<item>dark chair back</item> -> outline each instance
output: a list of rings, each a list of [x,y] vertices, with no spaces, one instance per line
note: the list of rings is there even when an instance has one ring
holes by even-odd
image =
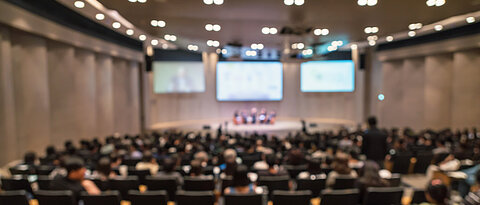
[[[103,192],[99,195],[89,195],[86,193],[82,193],[80,197],[80,198],[84,203],[84,205],[120,205],[120,193],[117,191],[109,191],[107,192]]]
[[[128,191],[131,204],[132,205],[152,205],[150,204],[166,205],[168,201],[168,196],[166,191],[147,191],[142,193],[138,191],[130,190],[132,191]]]
[[[106,191],[109,190],[109,181],[105,181],[98,178],[93,178],[89,179],[89,180],[93,181],[98,188],[102,191]]]
[[[401,187],[369,187],[368,189],[367,187],[367,192],[364,199],[364,204],[367,205],[400,205],[403,194],[403,188]]]
[[[399,154],[395,156],[393,160],[393,164],[392,173],[408,174],[412,156],[411,154]]]
[[[10,167],[9,170],[12,176],[13,175],[32,175],[36,174],[35,172],[35,168],[33,166],[27,165],[16,165],[18,166]]]
[[[355,188],[355,186],[356,178],[346,175],[340,175],[335,178],[335,182],[333,188],[334,189],[351,189]]]
[[[40,190],[35,192],[35,197],[38,201],[38,205],[54,205],[58,204],[67,205],[73,205],[77,202],[76,201],[73,195],[72,191],[67,190],[57,191]]]
[[[27,178],[23,176],[19,176],[17,175],[18,176],[14,176],[11,178],[1,178],[2,185],[2,189],[5,190],[9,191],[20,190],[25,190],[30,193],[33,193],[31,186]]]
[[[425,196],[425,191],[421,189],[415,189],[413,194],[411,203],[409,204],[419,204],[424,202],[428,202]]]
[[[260,176],[258,181],[258,185],[261,186],[266,186],[268,189],[269,193],[271,193],[276,190],[289,190],[289,177],[287,176]]]
[[[0,204],[3,205],[29,205],[29,202],[27,198],[27,192],[23,190],[18,190],[14,191],[4,191],[0,192]]]
[[[42,175],[39,175],[37,181],[38,186],[39,190],[50,190],[50,183],[51,183],[53,179],[50,178],[50,177]]]
[[[230,187],[234,186],[233,185],[233,177],[231,176],[227,176],[221,179],[221,191],[222,195],[223,195],[225,188]]]
[[[432,152],[419,152],[416,157],[416,162],[414,166],[414,173],[426,173],[426,171],[428,167],[431,163],[433,159],[434,156]]]
[[[139,181],[137,176],[130,176],[126,177],[118,177],[110,179],[108,185],[110,190],[115,190],[119,191],[121,196],[123,200],[128,200],[128,191],[131,190],[138,190],[139,188]]]
[[[293,205],[291,204],[299,205],[310,205],[310,199],[312,195],[312,192],[308,190],[302,191],[282,191],[278,190],[273,192],[273,204],[276,205]]]
[[[312,197],[318,197],[323,189],[325,189],[326,182],[326,178],[325,175],[322,176],[305,179],[302,179],[298,178],[297,181],[297,190],[310,190],[312,193]]]
[[[171,176],[166,177],[152,176],[148,176],[147,175],[145,184],[148,188],[148,190],[166,190],[168,195],[168,199],[171,201],[175,201],[175,194],[177,190],[177,181],[176,177],[169,177]]]
[[[57,167],[54,166],[46,165],[42,165],[36,168],[36,174],[39,175],[47,176],[51,174],[50,173]]]
[[[196,205],[213,205],[215,202],[215,196],[213,192],[211,191],[177,191],[176,195],[176,199],[177,205],[189,205],[193,203],[191,202],[195,202]]]
[[[188,191],[212,191],[215,189],[215,185],[213,176],[209,176],[205,177],[200,177],[202,178],[196,177],[184,177],[184,181],[183,190]]]
[[[397,187],[401,186],[401,174],[395,173],[396,174],[391,174],[393,175],[390,178],[386,179],[389,183],[389,186],[392,187]]]
[[[259,194],[225,194],[224,199],[225,205],[247,205],[245,204],[252,205],[263,205],[264,198],[263,195]]]
[[[133,159],[127,158],[122,160],[122,164],[127,165],[129,167],[135,167],[137,163],[141,161],[140,159]]]
[[[150,170],[142,170],[128,169],[128,175],[131,176],[137,176],[139,179],[140,184],[144,185],[145,183],[146,176],[150,176],[151,175]]]
[[[357,205],[359,200],[359,190],[357,189],[352,189],[334,190],[328,189],[322,191],[322,195],[321,200],[322,198],[320,205]]]
[[[261,155],[249,155],[241,157],[242,159],[242,164],[246,165],[250,170],[253,166],[255,162],[260,161],[261,161]]]
[[[307,165],[300,165],[296,166],[292,165],[284,165],[284,167],[287,171],[289,174],[290,178],[294,179],[297,178],[298,174],[304,171],[306,171],[307,167]]]

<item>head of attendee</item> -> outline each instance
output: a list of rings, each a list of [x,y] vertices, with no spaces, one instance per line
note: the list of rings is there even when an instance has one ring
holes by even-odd
[[[96,185],[91,181],[85,179],[86,167],[85,169],[84,163],[82,159],[77,157],[70,157],[65,160],[65,168],[67,172],[66,177],[59,175],[50,183],[50,188],[54,190],[71,190],[75,196],[79,196],[81,192],[85,191],[89,194],[100,194],[100,191]]]
[[[301,165],[305,163],[305,157],[301,150],[298,148],[293,148],[288,152],[287,159],[287,164],[292,165]]]
[[[386,180],[381,178],[380,174],[379,176],[380,167],[375,161],[369,160],[364,163],[364,164],[362,168],[360,168],[358,173],[359,177],[356,184],[357,187],[360,191],[360,197],[359,199],[361,204],[364,196],[368,187],[385,187],[389,185],[389,182]]]
[[[36,164],[37,158],[35,153],[33,152],[27,152],[24,156],[24,164],[27,165],[32,165],[32,166]]]
[[[199,160],[192,160],[190,165],[191,167],[190,172],[189,170],[189,175],[192,177],[196,177],[201,176],[203,175],[203,171],[202,162]]]
[[[168,158],[164,159],[163,165],[163,169],[166,173],[170,173],[175,172],[176,166],[176,161],[171,158]]]
[[[204,151],[200,151],[194,154],[194,159],[199,161],[200,162],[202,167],[206,167],[208,163],[209,158],[207,152]]]
[[[223,191],[227,194],[242,193],[253,193],[255,190],[255,185],[251,183],[250,179],[248,177],[248,170],[247,166],[243,165],[238,165],[240,166],[237,166],[233,175],[233,185],[232,187],[228,187]]]
[[[426,199],[431,203],[437,205],[446,205],[448,202],[449,194],[448,187],[439,179],[434,179],[430,181],[430,182],[425,193]]]
[[[347,154],[343,153],[337,153],[332,164],[333,166],[333,171],[337,172],[337,173],[342,175],[346,175],[350,174],[352,170],[348,165],[349,157]]]
[[[370,129],[376,129],[377,127],[377,121],[376,117],[372,116],[368,118],[367,121],[369,128]]]
[[[46,149],[46,155],[47,157],[51,156],[55,156],[56,154],[56,150],[54,146],[48,146]]]
[[[116,176],[115,172],[113,170],[112,172],[111,162],[109,158],[107,157],[103,157],[99,159],[96,168],[96,172],[101,180],[106,181],[108,178]]]
[[[317,175],[322,174],[321,163],[321,161],[317,159],[310,159],[308,162],[307,168],[307,172],[311,175]]]
[[[225,164],[223,168],[224,172],[227,176],[232,176],[234,173],[237,166],[236,160],[237,154],[235,150],[233,149],[227,149],[226,151],[225,149],[223,156],[224,156]]]

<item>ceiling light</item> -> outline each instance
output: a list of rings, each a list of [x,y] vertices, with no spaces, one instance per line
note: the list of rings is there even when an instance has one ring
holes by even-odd
[[[213,41],[213,46],[215,47],[219,47],[220,45],[219,41]]]
[[[82,1],[75,1],[74,4],[75,7],[80,8],[84,8],[85,7],[85,3]]]
[[[146,3],[148,1],[146,0],[136,0],[140,3]]]
[[[329,34],[329,30],[327,29],[322,29],[322,35],[324,35],[324,36]]]
[[[249,48],[253,49],[257,49],[257,44],[251,44],[251,47]]]
[[[434,28],[436,31],[441,31],[443,28],[443,26],[441,25],[435,25]]]
[[[195,51],[199,50],[198,49],[198,46],[196,45],[189,45],[187,46],[188,50]]]
[[[294,4],[294,0],[284,0],[284,4],[289,6]]]
[[[157,21],[158,28],[159,27],[165,27],[166,26],[166,22],[162,20],[161,20]]]
[[[95,15],[95,18],[98,20],[104,20],[105,19],[105,15],[100,13],[99,13]]]
[[[368,36],[367,39],[369,41],[374,41],[378,40],[378,36],[376,35],[371,35],[373,36]]]
[[[372,27],[371,29],[372,33],[377,33],[379,30],[379,28],[377,27]]]
[[[214,4],[218,5],[222,5],[224,2],[224,0],[213,0]]]
[[[318,36],[321,35],[322,31],[321,29],[315,29],[314,31],[314,35]]]
[[[130,29],[127,29],[126,32],[126,34],[130,36],[134,34],[134,30]]]
[[[154,27],[158,26],[158,21],[156,20],[151,20],[151,26],[155,26]]]
[[[279,31],[275,28],[270,28],[269,30],[270,34],[274,34],[273,35],[277,33]]]
[[[408,34],[408,36],[413,37],[417,34],[416,33],[415,31],[409,31]]]
[[[366,34],[370,34],[372,31],[371,32],[371,27],[366,27],[364,30],[364,31]]]
[[[432,7],[430,6],[435,6],[436,2],[435,0],[427,0],[426,3],[427,6]]]
[[[435,6],[439,7],[444,5],[446,2],[445,0],[437,0],[435,4]]]
[[[417,30],[422,28],[423,26],[423,24],[419,23],[411,23],[413,24],[409,24],[408,28],[411,30]]]
[[[207,24],[206,23],[205,28],[207,31],[212,31],[213,29],[213,25],[211,24]]]
[[[386,39],[387,42],[390,42],[394,40],[393,36],[387,36]]]
[[[302,49],[306,46],[302,43],[298,43],[297,46],[298,49]]]
[[[140,36],[139,34],[139,40],[144,41],[146,40],[146,35],[141,34]]]
[[[353,50],[356,50],[358,48],[357,44],[353,44],[349,47]]]
[[[372,41],[374,40],[370,41],[369,42],[370,47],[371,46],[375,46],[376,45],[376,41]]]
[[[379,2],[376,0],[367,0],[367,5],[370,6],[374,6]]]
[[[168,49],[169,45],[168,47],[168,44],[163,44],[162,47],[164,49]]]
[[[257,44],[257,48],[260,50],[262,50],[264,47],[264,45],[262,44]]]
[[[155,39],[154,39],[152,40],[151,41],[151,45],[155,46],[158,45],[159,41]]]
[[[224,56],[225,55],[228,53],[227,49],[222,49],[221,52]]]
[[[216,53],[219,54],[221,53],[221,49],[216,49]]]
[[[213,25],[213,30],[218,32],[219,31],[221,30],[221,26],[217,24]]]
[[[116,29],[120,28],[121,26],[122,25],[118,22],[114,22],[113,24],[112,22],[112,27]]]
[[[474,23],[476,21],[475,17],[467,17],[466,20],[467,23]]]
[[[128,1],[133,3],[138,1],[136,0],[128,0]]]
[[[263,34],[269,34],[270,33],[270,29],[267,27],[263,27],[261,31],[262,31]]]
[[[357,3],[359,6],[363,6],[367,5],[367,0],[358,0]]]
[[[204,3],[208,5],[209,5],[213,4],[213,0],[203,0]]]
[[[415,30],[416,27],[415,24],[409,24],[408,28],[411,30]]]
[[[303,0],[294,0],[295,5],[299,6],[303,5],[305,1]]]
[[[327,49],[330,53],[331,52],[337,50],[337,47],[335,46],[328,46]]]

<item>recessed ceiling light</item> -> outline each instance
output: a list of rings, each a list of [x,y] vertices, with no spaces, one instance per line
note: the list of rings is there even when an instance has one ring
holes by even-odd
[[[371,35],[373,36],[368,36],[367,39],[369,41],[373,41],[371,40],[375,41],[378,40],[378,36],[376,35]]]
[[[213,25],[211,24],[207,24],[206,23],[205,28],[207,31],[212,31],[213,29]]]
[[[100,13],[99,13],[95,15],[95,18],[98,20],[104,20],[105,19],[105,15]]]
[[[303,0],[294,0],[295,5],[300,6],[304,4],[306,2]]]
[[[354,50],[358,48],[357,44],[353,44],[349,47],[353,50]]]
[[[139,40],[144,41],[146,40],[146,35],[142,34],[140,35],[139,36]]]
[[[213,0],[203,0],[204,3],[208,5],[209,5],[213,4]]]
[[[217,24],[213,25],[213,31],[217,31],[217,32],[221,30],[221,26]]]
[[[270,33],[270,29],[267,27],[263,27],[262,29],[262,33],[265,34],[269,34]]]
[[[294,0],[284,0],[284,4],[288,6],[293,5],[294,4]]]
[[[132,35],[134,34],[134,30],[130,29],[127,29],[126,32],[126,34],[131,36]]]
[[[371,40],[371,41],[368,42],[370,46],[375,46],[376,45],[376,41]]]
[[[329,29],[322,29],[322,35],[326,36],[327,35],[329,34]]]
[[[474,23],[476,21],[475,17],[467,17],[466,20],[467,23]]]
[[[224,2],[224,0],[213,0],[213,3],[217,5],[222,5]]]
[[[387,36],[386,39],[387,42],[390,42],[394,40],[393,36]]]
[[[298,49],[302,49],[306,46],[302,43],[298,43],[297,46]]]
[[[122,25],[118,22],[114,22],[113,24],[112,22],[112,27],[116,29],[120,28],[121,26]]]
[[[430,6],[435,6],[436,2],[435,0],[427,0],[426,3],[427,6],[432,7]]]
[[[366,27],[364,30],[364,31],[366,34],[370,34],[372,31],[371,32],[371,27]]]
[[[136,0],[140,3],[146,3],[148,1],[146,0]]]
[[[128,0],[128,1],[133,3],[138,1],[136,0]]]
[[[155,46],[158,45],[159,41],[155,39],[154,39],[152,40],[151,41],[151,45]]]
[[[409,31],[408,34],[408,36],[413,37],[417,34],[416,33],[415,31]]]
[[[157,27],[158,25],[158,21],[156,20],[151,20],[151,26]]]
[[[327,49],[330,53],[331,52],[337,50],[337,47],[335,46],[328,46]]]
[[[357,3],[359,6],[363,6],[367,5],[367,0],[358,0]]]
[[[275,28],[270,28],[269,30],[270,34],[275,34],[279,31]]]
[[[435,25],[434,28],[436,31],[441,31],[443,28],[443,26],[441,25]]]
[[[166,26],[166,22],[162,20],[161,20],[157,21],[158,28],[159,27],[165,27]]]
[[[85,3],[82,1],[75,1],[74,4],[75,7],[80,8],[84,8],[85,7]]]
[[[168,47],[168,44],[163,44],[162,47],[164,49],[168,49],[169,45]]]
[[[367,5],[370,6],[374,6],[379,2],[376,0],[367,0]]]
[[[314,31],[314,35],[319,36],[322,34],[322,29],[315,29]]]
[[[445,0],[437,0],[435,4],[435,6],[439,7],[444,5],[446,2]]]
[[[227,49],[222,49],[221,53],[224,55],[226,55],[228,53]]]

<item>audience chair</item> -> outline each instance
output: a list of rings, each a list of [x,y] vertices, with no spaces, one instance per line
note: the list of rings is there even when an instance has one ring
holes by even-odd
[[[335,178],[335,182],[333,188],[334,189],[350,189],[355,188],[355,186],[356,178],[350,176],[340,175]]]
[[[312,193],[312,197],[318,197],[323,189],[325,189],[326,183],[326,176],[323,175],[322,177],[309,178],[303,179],[297,178],[297,190],[310,190]]]
[[[128,192],[131,205],[149,205],[153,204],[162,205],[167,205],[168,200],[168,196],[166,191],[150,191],[142,192],[134,190],[132,190]]]
[[[34,193],[35,197],[38,201],[38,205],[55,205],[59,204],[64,205],[75,205],[76,201],[74,197],[72,192],[70,190],[54,191],[39,190]]]
[[[80,198],[84,203],[84,205],[120,205],[120,193],[117,191],[109,191],[107,192],[103,192],[99,195],[89,195],[86,193],[82,193],[80,197]]]
[[[242,164],[246,165],[249,169],[250,170],[251,170],[255,162],[260,161],[261,161],[261,155],[249,155],[241,157],[242,159]]]
[[[306,171],[307,167],[307,165],[300,165],[296,166],[290,165],[284,165],[284,167],[287,171],[289,174],[290,178],[294,179],[297,178],[298,174],[304,171]]]
[[[3,205],[29,205],[29,202],[27,198],[27,192],[23,190],[17,190],[13,191],[4,191],[0,192],[0,204]]]
[[[137,176],[139,179],[140,184],[144,185],[145,183],[146,176],[150,176],[151,175],[150,170],[146,169],[148,170],[142,170],[128,169],[128,175],[131,176]]]
[[[425,196],[425,191],[422,189],[414,189],[414,191],[410,205],[411,204],[419,204],[425,202],[427,202],[427,200]]]
[[[335,190],[327,189],[322,191],[321,201],[320,205],[357,205],[359,200],[359,190],[357,189],[351,189]]]
[[[168,199],[171,201],[175,201],[175,194],[177,190],[177,181],[176,177],[170,177],[161,176],[163,177],[155,176],[147,176],[145,186],[146,184],[148,190],[166,190],[168,195]]]
[[[96,178],[91,178],[93,179],[88,179],[92,181],[93,181],[98,188],[102,191],[106,191],[109,190],[109,181],[104,181],[100,179]]]
[[[46,176],[50,175],[50,174],[56,167],[54,166],[46,165],[42,165],[36,168],[36,174],[40,176]]]
[[[412,155],[410,154],[399,154],[393,158],[393,167],[391,172],[393,173],[408,174],[411,162]]]
[[[392,187],[397,187],[401,186],[401,174],[395,173],[390,176],[392,177],[385,179],[389,182],[389,186]]]
[[[2,189],[5,190],[9,191],[18,190],[25,190],[30,193],[33,193],[32,188],[27,178],[23,176],[20,176],[16,175],[18,176],[14,176],[11,178],[1,178]]]
[[[254,193],[250,194],[225,194],[224,199],[224,205],[263,205],[265,200],[264,201],[264,196],[261,194],[257,194]]]
[[[213,176],[207,176],[202,178],[194,177],[184,177],[184,181],[183,190],[188,191],[213,191],[215,188],[215,184]]]
[[[214,205],[215,201],[215,196],[213,192],[214,191],[177,191],[176,196],[176,205],[189,205],[193,202],[197,205]]]
[[[310,205],[310,201],[312,194],[312,192],[308,190],[302,191],[282,191],[278,190],[273,192],[273,204],[276,205],[293,205],[291,204],[299,205]]]
[[[123,165],[127,165],[129,167],[133,167],[133,168],[135,167],[137,163],[141,161],[140,159],[135,159],[125,158],[127,159],[123,159],[122,162]]]
[[[138,190],[140,185],[137,176],[129,176],[127,177],[118,177],[110,179],[108,185],[109,183],[109,189],[112,190],[118,190],[123,200],[128,200],[128,191],[131,190]]]
[[[419,152],[416,157],[416,162],[414,166],[414,173],[422,173],[422,174],[426,173],[426,171],[428,167],[431,163],[433,159],[434,156],[432,152],[430,151],[428,152]]]
[[[34,175],[35,173],[35,168],[33,166],[25,165],[16,165],[18,166],[10,167],[9,170],[12,176],[13,175]]]
[[[230,187],[234,186],[233,185],[233,177],[231,176],[227,176],[221,179],[221,191],[222,195],[223,195],[225,188]]]
[[[50,183],[51,183],[53,179],[52,179],[48,176],[43,175],[39,175],[37,181],[38,186],[39,190],[50,190]]]
[[[268,188],[269,194],[270,199],[274,190],[289,190],[289,176],[260,176],[258,181],[258,185],[261,186],[265,186]]]
[[[367,192],[364,198],[364,205],[400,205],[401,203],[402,198],[403,194],[403,188],[401,187],[369,187],[368,189],[367,187]]]

